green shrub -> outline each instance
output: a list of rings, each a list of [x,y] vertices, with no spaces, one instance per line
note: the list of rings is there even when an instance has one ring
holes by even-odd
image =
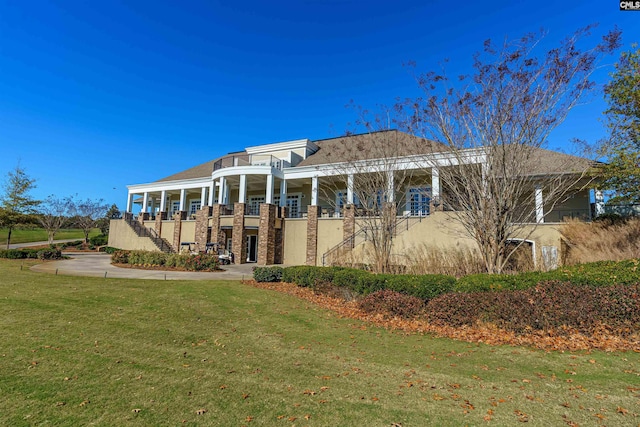
[[[106,253],[107,254],[112,254],[119,249],[113,247],[107,246],[105,246],[101,248],[101,251]]]
[[[198,254],[194,255],[188,254],[190,255],[182,255],[186,258],[185,263],[185,269],[191,271],[214,271],[219,269],[219,260],[217,255],[203,254]]]
[[[25,248],[23,249],[16,249],[0,250],[0,258],[13,259],[38,259],[38,250]]]
[[[425,300],[429,300],[444,293],[452,291],[456,283],[456,278],[445,275],[389,275],[385,287],[386,288],[407,295],[413,296]]]
[[[94,236],[93,236],[89,238],[89,243],[94,246],[103,246],[108,244],[108,235],[102,234]]]
[[[37,254],[37,258],[41,260],[57,260],[62,258],[61,250],[48,248],[47,249],[43,249],[38,251]]]
[[[279,282],[282,280],[283,272],[283,267],[273,266],[271,267],[256,267],[253,271],[253,275],[254,279],[258,282]]]

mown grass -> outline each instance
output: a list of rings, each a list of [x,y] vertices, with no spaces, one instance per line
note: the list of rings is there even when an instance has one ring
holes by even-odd
[[[518,347],[495,347],[388,331],[343,318],[292,297],[230,281],[149,281],[69,277],[39,274],[27,270],[30,262],[0,260],[0,425],[221,425],[316,426],[400,424],[406,426],[512,425],[526,420],[536,425],[563,425],[572,422],[582,425],[638,425],[640,353],[550,353]]]
[[[48,241],[48,235],[46,230],[39,228],[33,229],[16,229],[12,230],[11,240],[11,244],[27,243],[31,242]],[[62,229],[56,233],[55,240],[62,240],[73,239],[84,240],[84,235],[81,229]],[[8,230],[5,228],[0,228],[0,247],[6,244]],[[90,232],[89,236],[99,235],[100,231],[97,227]]]

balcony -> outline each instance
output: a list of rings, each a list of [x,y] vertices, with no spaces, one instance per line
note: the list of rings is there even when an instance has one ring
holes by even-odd
[[[279,170],[290,167],[292,165],[286,160],[269,155],[257,155],[239,154],[222,158],[215,162],[212,170],[215,171],[225,168],[241,166],[270,166]]]

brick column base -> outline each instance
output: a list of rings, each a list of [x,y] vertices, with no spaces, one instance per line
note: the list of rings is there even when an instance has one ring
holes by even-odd
[[[167,219],[167,213],[165,212],[158,212],[156,216],[155,223],[154,228],[155,226],[155,230],[159,237],[161,235],[162,227],[162,221]]]
[[[187,212],[185,211],[175,212],[173,219],[174,221],[173,249],[177,252],[181,251],[180,250],[182,221],[187,219]]]
[[[260,205],[260,217],[258,241],[258,256],[257,263],[260,265],[270,265],[275,263],[276,232],[275,225],[276,221],[277,209],[275,205],[265,203]]]
[[[246,231],[244,227],[244,221],[245,203],[234,203],[233,229],[232,240],[232,246],[231,250],[234,255],[234,263],[239,264],[246,263],[247,254],[246,235]]]
[[[309,205],[307,213],[307,239],[306,260],[306,265],[314,266],[317,262],[317,246],[318,220],[321,211],[319,206],[313,205]]]
[[[355,221],[355,206],[351,204],[344,206],[343,231],[343,240],[349,239],[354,235],[356,222]]]
[[[200,252],[204,252],[206,249],[206,243],[208,243],[208,232],[209,218],[212,213],[212,207],[205,206],[196,212],[195,235],[195,241],[196,251]]]
[[[142,223],[147,220],[149,220],[150,214],[147,212],[140,212],[138,216],[138,219],[140,223]]]

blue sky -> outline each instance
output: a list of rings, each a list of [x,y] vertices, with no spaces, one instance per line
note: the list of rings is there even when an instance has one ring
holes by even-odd
[[[592,42],[616,24],[623,32],[624,50],[640,40],[640,12],[621,12],[617,1],[541,2],[496,1],[474,2],[428,1],[254,1],[236,2],[198,1],[0,1],[0,178],[19,163],[38,182],[34,197],[77,195],[126,205],[126,185],[151,182],[243,147],[300,138],[319,139],[341,135],[356,117],[354,111],[345,107],[350,101],[367,108],[393,103],[395,99],[419,95],[413,77],[403,64],[416,60],[419,72],[437,69],[445,57],[452,76],[470,71],[473,52],[480,50],[485,39],[513,38],[544,28],[549,32],[541,47],[551,47],[578,28],[598,22]],[[574,137],[593,141],[605,135],[599,120],[606,105],[597,94],[589,104],[574,109],[566,123],[553,134],[549,146],[570,149],[566,143]],[[595,77],[604,84],[615,60],[612,56]]]

